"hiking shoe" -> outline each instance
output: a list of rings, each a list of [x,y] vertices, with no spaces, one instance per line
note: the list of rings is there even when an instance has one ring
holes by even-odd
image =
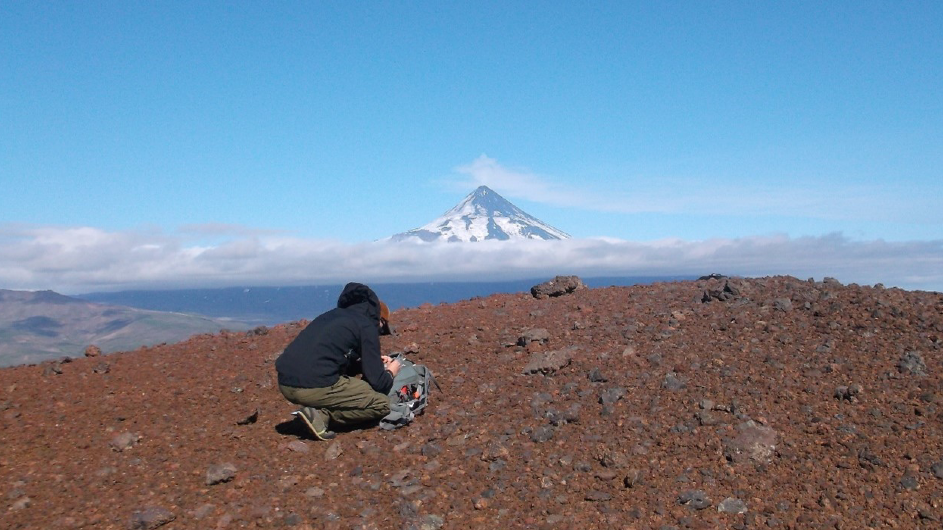
[[[336,433],[328,430],[326,421],[322,412],[312,407],[303,407],[293,413],[300,418],[314,435],[318,439],[323,441],[332,439],[336,437]]]

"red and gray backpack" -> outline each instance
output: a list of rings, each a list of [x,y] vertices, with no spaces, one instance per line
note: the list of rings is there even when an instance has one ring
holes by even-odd
[[[407,425],[418,415],[422,414],[428,403],[429,393],[432,385],[439,389],[431,370],[424,365],[415,363],[405,358],[402,354],[394,353],[390,356],[401,362],[401,367],[394,379],[392,388],[389,393],[391,413],[380,420],[380,428],[391,430]]]

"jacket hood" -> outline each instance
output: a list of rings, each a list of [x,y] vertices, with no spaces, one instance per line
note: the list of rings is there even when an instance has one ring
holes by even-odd
[[[379,299],[373,290],[364,284],[354,282],[350,282],[343,289],[338,299],[337,304],[337,308],[347,308],[359,304],[363,304],[365,314],[372,319],[378,322],[380,313],[379,306]]]

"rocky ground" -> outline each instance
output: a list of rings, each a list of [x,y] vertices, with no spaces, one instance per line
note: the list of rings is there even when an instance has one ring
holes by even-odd
[[[426,413],[405,429],[344,432],[331,442],[314,441],[289,414],[294,409],[277,391],[273,360],[305,323],[214,335],[124,353],[0,370],[0,527],[9,529],[68,528],[329,528],[426,529],[449,528],[941,528],[943,517],[943,294],[772,277],[753,279],[714,279],[643,286],[579,289],[563,296],[534,298],[529,292],[395,311],[396,336],[384,337],[384,348],[431,366],[441,386]]]

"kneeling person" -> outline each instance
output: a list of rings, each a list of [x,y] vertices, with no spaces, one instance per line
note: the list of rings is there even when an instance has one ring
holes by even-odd
[[[338,298],[337,307],[315,318],[285,349],[275,362],[280,390],[288,401],[303,406],[296,413],[318,439],[325,440],[336,436],[328,427],[332,425],[346,427],[379,420],[390,413],[389,391],[400,368],[400,362],[381,355],[379,335],[390,335],[388,308],[367,285],[352,282],[347,284]]]

